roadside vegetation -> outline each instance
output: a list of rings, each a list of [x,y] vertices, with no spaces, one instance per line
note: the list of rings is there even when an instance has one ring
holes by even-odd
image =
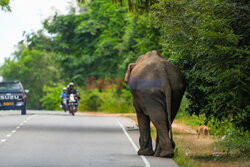
[[[209,132],[210,130],[210,136],[199,135],[199,139],[196,132],[197,127],[203,124],[204,119],[205,121],[205,116],[201,115],[198,117],[194,115],[190,116],[186,110],[180,110],[175,119],[173,126],[174,139],[176,143],[175,156],[174,160],[181,166],[200,167],[212,167],[216,166],[231,167],[246,167],[250,165],[250,145],[249,147],[250,140],[250,136],[249,132],[243,133],[239,130],[229,126],[229,122],[225,122],[216,124],[208,122]],[[186,103],[184,98],[182,105]],[[155,129],[152,125],[152,131],[155,131]]]
[[[229,165],[232,159],[236,166],[244,166],[245,161],[249,163],[250,95],[249,73],[250,61],[249,41],[250,28],[249,19],[250,11],[249,2],[244,0],[235,1],[231,0],[195,0],[191,1],[183,0],[144,0],[140,1],[134,0],[114,1],[108,0],[82,1],[78,0],[81,11],[77,14],[72,7],[67,15],[58,15],[57,13],[44,21],[42,30],[24,34],[24,39],[18,43],[16,50],[11,57],[6,59],[0,70],[0,74],[6,80],[20,80],[26,89],[30,90],[26,107],[34,109],[59,110],[60,101],[59,94],[63,87],[73,81],[80,92],[81,98],[79,106],[80,111],[90,111],[118,113],[134,113],[131,95],[125,84],[115,82],[113,89],[105,87],[105,82],[109,79],[116,81],[123,78],[128,64],[135,61],[138,56],[152,50],[157,50],[167,59],[179,67],[183,72],[187,81],[187,90],[179,113],[176,118],[175,123],[184,127],[188,126],[194,132],[196,127],[205,124],[210,128],[211,137],[197,140],[195,135],[179,129],[175,129],[175,133],[177,145],[175,160],[182,166],[209,166],[210,161],[216,165]],[[10,11],[9,0],[0,1],[1,10]],[[91,84],[87,82],[87,77],[93,77],[97,80]],[[88,84],[97,86],[97,89],[89,89]],[[189,156],[184,155],[189,147],[191,152]],[[219,152],[218,157],[213,156],[213,152]]]

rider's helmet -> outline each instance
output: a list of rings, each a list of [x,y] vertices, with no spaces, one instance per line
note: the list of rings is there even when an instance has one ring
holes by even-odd
[[[75,83],[71,82],[69,84],[69,90],[74,89],[74,84]]]
[[[66,91],[67,89],[67,87],[65,87],[64,86],[63,91]]]

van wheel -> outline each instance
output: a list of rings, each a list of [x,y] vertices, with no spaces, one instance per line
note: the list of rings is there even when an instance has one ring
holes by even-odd
[[[26,106],[24,106],[21,110],[21,115],[26,115]]]

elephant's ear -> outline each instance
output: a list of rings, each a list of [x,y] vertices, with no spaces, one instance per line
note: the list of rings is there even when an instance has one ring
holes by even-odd
[[[130,74],[131,72],[134,67],[135,67],[136,63],[132,63],[128,65],[128,67],[127,71],[125,75],[125,76],[124,80],[127,84],[130,76]]]

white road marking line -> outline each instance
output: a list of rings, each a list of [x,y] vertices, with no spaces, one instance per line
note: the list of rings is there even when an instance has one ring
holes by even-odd
[[[136,151],[137,152],[139,150],[135,143],[134,143],[132,139],[127,132],[124,127],[122,123],[117,119],[116,119],[118,123],[122,129],[124,133],[127,137],[130,142]],[[146,156],[140,156],[144,162],[145,163],[145,167],[150,167],[150,163],[148,161],[145,157]]]
[[[1,142],[5,142],[6,140],[7,139],[2,139]]]
[[[15,133],[16,131],[17,130],[12,130],[12,133]]]
[[[11,137],[11,134],[7,134],[6,137]]]
[[[19,129],[20,127],[21,126],[17,126],[16,129]]]
[[[22,124],[24,123],[20,123],[20,126],[24,125]]]

